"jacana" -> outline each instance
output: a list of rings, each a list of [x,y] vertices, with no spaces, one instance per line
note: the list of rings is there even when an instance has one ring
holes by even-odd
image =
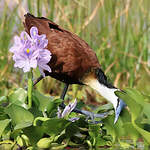
[[[125,103],[115,95],[114,91],[119,91],[121,90],[109,83],[106,76],[102,70],[99,63],[98,59],[95,53],[86,42],[77,36],[77,35],[70,32],[64,29],[55,23],[48,19],[43,17],[36,17],[32,15],[28,12],[25,16],[24,26],[26,31],[30,34],[30,29],[33,25],[34,26],[38,28],[39,34],[45,34],[48,40],[48,44],[47,48],[52,54],[52,58],[48,64],[51,67],[52,71],[51,73],[45,71],[45,75],[56,79],[65,83],[66,85],[63,91],[61,98],[64,99],[69,84],[74,84],[87,85],[94,89],[95,90],[110,102],[112,103],[115,111],[115,122],[117,121],[121,111],[125,106]],[[43,78],[41,77],[40,76],[39,80]]]

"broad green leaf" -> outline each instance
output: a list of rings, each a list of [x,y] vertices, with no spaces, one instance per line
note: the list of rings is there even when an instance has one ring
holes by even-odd
[[[130,144],[126,143],[128,142],[123,142],[120,140],[119,139],[120,146],[124,149],[129,149],[130,148]]]
[[[44,133],[43,127],[39,126],[29,126],[31,127],[24,128],[23,131],[25,135],[29,138],[31,144],[34,145],[35,144],[43,137]]]
[[[139,104],[140,104],[142,107],[144,103],[144,99],[147,98],[143,96],[145,95],[143,95],[138,91],[134,89],[128,88],[124,91],[128,92],[126,93]]]
[[[46,134],[51,135],[57,135],[61,133],[71,122],[62,118],[60,119],[54,118],[52,118],[48,120],[44,122],[43,121],[42,127],[43,127]]]
[[[49,104],[52,100],[52,97],[48,96],[46,96],[40,93],[39,91],[35,90],[33,92],[33,97],[34,101],[38,101],[34,103],[37,103],[38,105],[38,107],[40,111],[45,111],[45,110]]]
[[[25,102],[27,97],[27,93],[24,89],[20,88],[18,88],[18,89],[14,91],[9,94],[8,99],[10,103],[19,105],[20,106],[25,106]]]
[[[114,122],[114,118],[111,117],[113,116],[108,116],[107,118],[103,119],[104,125],[103,129],[106,129],[107,135],[111,135],[113,139],[112,142],[114,143],[116,139],[116,135],[117,137],[115,130],[114,126],[115,128]]]
[[[29,122],[24,122],[20,123],[15,126],[14,130],[22,129],[32,125],[32,122],[28,121]]]
[[[39,140],[37,144],[38,148],[45,149],[49,148],[51,146],[52,140],[49,138],[43,138]]]
[[[22,128],[24,128],[28,126],[32,125],[33,120],[34,118],[32,114],[32,113],[29,112],[29,111],[22,107],[14,104],[12,104],[6,108],[5,111],[9,116],[12,120],[13,124],[14,124],[16,129],[19,129],[19,127]]]
[[[3,120],[0,120],[0,138],[2,134],[5,129],[9,123],[10,123],[11,119],[7,119]]]
[[[67,137],[69,138],[72,137],[78,132],[78,135],[80,130],[78,126],[77,126],[73,123],[70,124],[66,127],[66,128],[65,132]]]
[[[116,140],[117,139],[118,139],[123,136],[127,134],[125,134],[125,129],[123,127],[123,123],[122,118],[125,116],[120,117],[117,122],[118,123],[114,124],[114,115],[110,116],[109,116],[103,120],[104,122],[104,127],[102,128],[106,129],[107,133],[107,135],[111,135],[113,139],[112,143],[113,141],[113,144]]]
[[[95,108],[97,109],[93,112],[98,113],[102,111],[107,111],[111,109],[113,109],[113,107],[111,103],[107,103],[109,104],[102,105],[97,108]]]
[[[140,136],[140,134],[134,127],[131,122],[124,122],[123,126],[124,128],[126,133],[125,134],[129,136],[130,136],[130,137],[133,141],[134,145],[136,145],[136,142]]]
[[[138,126],[135,122],[136,119],[140,116],[142,111],[143,111],[143,108],[139,99],[137,96],[138,95],[137,92],[127,89],[129,90],[125,91],[127,93],[120,92],[116,92],[117,95],[122,99],[123,99],[128,106],[130,110],[131,116],[131,120],[132,124],[137,131],[144,137],[146,141],[150,144],[150,132],[147,131]],[[132,94],[132,98],[131,96]],[[138,104],[137,102],[138,100]],[[143,100],[144,102],[144,99]]]
[[[144,137],[146,141],[150,144],[150,132],[147,131],[143,129],[136,125],[134,121],[132,121],[133,126],[134,126],[139,133]]]
[[[117,96],[119,96],[127,105],[130,109],[130,110],[132,117],[133,120],[137,120],[135,119],[140,115],[142,110],[142,106],[139,104],[132,98],[128,95],[128,92],[124,91],[127,93],[121,92],[115,92]]]
[[[52,112],[52,111],[57,109],[58,106],[62,103],[62,99],[55,99],[51,101],[50,102],[47,107],[47,111],[48,113]]]
[[[143,101],[143,105],[144,109],[143,107],[143,112],[147,117],[149,120],[150,122],[150,103],[144,102]]]
[[[131,97],[139,104],[143,107],[143,112],[148,118],[150,121],[150,108],[149,110],[150,106],[150,103],[149,103],[145,101],[143,101],[149,97],[145,96],[138,91],[134,89],[127,89],[126,91],[130,97]]]
[[[0,120],[8,119],[8,115],[5,113],[4,108],[5,107],[0,107]]]

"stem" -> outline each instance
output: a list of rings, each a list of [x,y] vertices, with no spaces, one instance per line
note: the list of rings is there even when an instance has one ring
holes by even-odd
[[[32,73],[32,69],[29,73],[28,71],[28,108],[30,109],[32,106],[32,91],[33,83],[32,78],[33,74]]]

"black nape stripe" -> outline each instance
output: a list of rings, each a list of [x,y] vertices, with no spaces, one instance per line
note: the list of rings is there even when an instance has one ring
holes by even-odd
[[[62,30],[58,27],[59,26],[54,24],[48,23],[50,28],[51,29],[55,29],[62,32],[64,31]]]
[[[120,102],[119,97],[117,100],[117,106],[116,109],[118,107]]]
[[[99,82],[109,88],[115,88],[112,84],[108,82],[107,78],[103,71],[99,68],[99,69],[96,70],[96,74]]]

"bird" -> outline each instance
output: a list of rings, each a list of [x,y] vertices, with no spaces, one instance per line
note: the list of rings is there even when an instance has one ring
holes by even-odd
[[[49,72],[45,70],[44,72],[46,76],[50,76],[60,81],[65,83],[65,86],[63,91],[61,95],[62,100],[65,96],[69,85],[72,84],[86,85],[90,87],[96,91],[107,100],[111,103],[113,104],[115,115],[114,123],[116,123],[118,119],[121,112],[126,105],[124,101],[115,95],[115,91],[121,91],[121,90],[115,87],[110,83],[108,81],[107,77],[103,71],[101,67],[95,52],[94,51],[87,43],[78,36],[75,34],[62,28],[62,27],[50,20],[44,17],[36,17],[33,15],[29,13],[28,13],[24,15],[25,19],[23,23],[25,28],[25,30],[29,35],[31,27],[37,27],[39,34],[45,34],[47,39],[48,39],[48,44],[46,48],[47,49],[51,52],[52,57],[49,63],[48,64],[53,72]],[[44,77],[40,76],[34,84],[38,83]],[[81,112],[82,113],[88,114],[88,112],[83,110]],[[80,112],[78,109],[75,109],[76,112]],[[64,106],[64,104],[61,105]]]

